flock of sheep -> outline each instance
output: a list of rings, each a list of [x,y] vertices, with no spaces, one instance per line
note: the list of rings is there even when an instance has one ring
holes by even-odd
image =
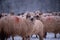
[[[40,40],[43,40],[43,38],[46,38],[46,34],[47,32],[51,32],[56,33],[54,34],[60,33],[60,12],[58,13],[52,12],[54,13],[43,13],[39,11],[34,11],[36,12],[27,12],[20,14],[16,15],[15,16],[13,12],[9,14],[0,14],[0,39],[2,40],[6,39],[11,36],[12,36],[12,39],[14,40],[14,36],[18,35],[22,37],[23,39],[21,40],[30,40],[30,36],[34,35],[32,34],[39,35]],[[56,39],[56,34],[55,37]]]

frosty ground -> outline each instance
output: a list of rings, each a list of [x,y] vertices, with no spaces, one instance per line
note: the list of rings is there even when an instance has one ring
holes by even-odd
[[[56,34],[52,33],[47,33],[46,38],[43,39],[46,40],[60,40],[60,34],[55,35],[58,37],[56,38],[54,38],[54,35]],[[18,36],[16,36],[15,35],[14,40],[22,40],[22,37]],[[30,39],[31,40],[39,40],[39,38],[36,38],[34,34]],[[12,40],[11,36],[10,38],[6,39],[8,40]]]

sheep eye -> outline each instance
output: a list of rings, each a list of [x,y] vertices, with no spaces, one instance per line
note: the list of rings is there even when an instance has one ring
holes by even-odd
[[[30,16],[26,16],[29,18],[30,18]]]
[[[40,17],[38,15],[33,17],[35,17],[37,19]]]
[[[29,15],[28,17],[30,17]]]
[[[29,18],[31,17],[27,15],[26,17]]]

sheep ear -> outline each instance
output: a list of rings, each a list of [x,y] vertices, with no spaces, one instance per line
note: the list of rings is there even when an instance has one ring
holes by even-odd
[[[18,23],[19,23],[19,18],[17,17],[15,17],[15,22]],[[21,20],[21,19],[20,18],[20,20]]]
[[[19,16],[22,14],[19,14],[21,13],[17,14]]]
[[[1,15],[0,13],[0,18],[3,17],[2,13]]]
[[[16,14],[14,12],[10,12],[11,16],[12,15]]]
[[[38,14],[40,15],[44,14],[42,13],[42,12]]]
[[[28,18],[30,18],[30,14],[27,14],[26,16],[26,20]]]
[[[24,15],[24,11],[23,13],[20,14],[23,15]]]

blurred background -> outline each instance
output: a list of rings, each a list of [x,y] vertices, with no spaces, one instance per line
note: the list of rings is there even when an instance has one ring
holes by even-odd
[[[60,0],[0,0],[0,13],[4,12],[5,13],[13,12],[18,13],[28,11],[34,11],[39,10],[43,12],[48,12],[46,11],[53,12],[51,11],[55,12],[59,12],[60,10]]]

